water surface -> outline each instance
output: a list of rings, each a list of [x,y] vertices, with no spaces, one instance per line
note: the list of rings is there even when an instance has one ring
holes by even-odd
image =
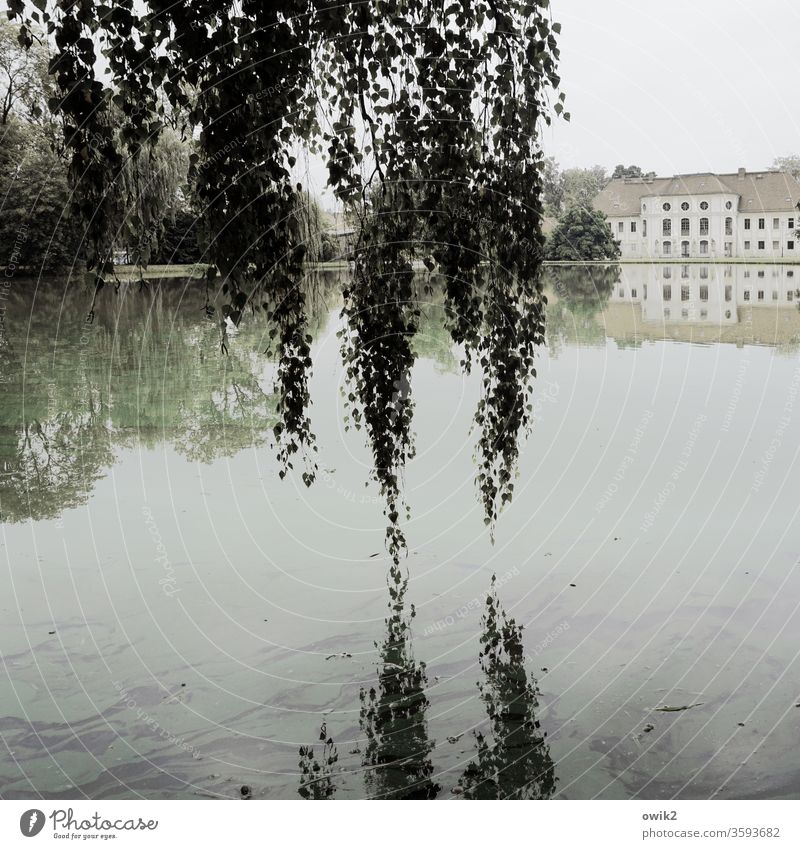
[[[320,473],[310,490],[296,476],[279,481],[270,441],[275,406],[262,322],[254,317],[220,354],[218,329],[204,317],[205,291],[197,280],[103,291],[91,325],[85,321],[92,296],[78,286],[12,281],[0,330],[3,400],[0,423],[2,541],[0,716],[0,797],[239,797],[244,784],[259,798],[398,796],[448,799],[468,795],[550,798],[799,797],[800,775],[793,752],[800,724],[798,567],[800,325],[791,266],[625,266],[620,275],[573,267],[549,272],[548,347],[541,352],[534,401],[536,421],[521,460],[514,501],[501,517],[492,546],[476,496],[470,425],[480,388],[477,376],[463,377],[437,304],[424,307],[413,386],[418,450],[404,481],[411,512],[402,609],[389,610],[383,516],[362,434],[344,428],[338,339],[338,278],[315,279],[310,304],[315,356],[312,419],[320,447]],[[501,609],[525,629],[508,631],[496,655],[481,652],[505,621]],[[496,614],[485,613],[493,574]]]

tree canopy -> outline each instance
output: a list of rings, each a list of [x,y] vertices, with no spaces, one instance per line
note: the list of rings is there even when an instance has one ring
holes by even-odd
[[[606,217],[602,212],[581,206],[574,206],[567,210],[561,217],[547,241],[546,254],[547,259],[557,261],[589,261],[614,260],[620,257],[619,245],[614,238]]]
[[[218,277],[227,299],[223,314],[237,325],[248,309],[264,309],[273,321],[272,345],[278,354],[276,448],[287,472],[302,455],[307,485],[315,477],[314,439],[308,414],[309,338],[301,280],[308,251],[301,222],[307,199],[297,179],[297,161],[305,149],[326,155],[330,187],[348,209],[364,209],[367,194],[378,187],[377,214],[361,229],[342,309],[348,325],[343,341],[351,422],[368,433],[375,475],[386,501],[389,547],[396,559],[402,548],[400,475],[412,450],[410,373],[416,355],[409,341],[420,319],[416,299],[440,290],[454,342],[462,346],[464,368],[481,367],[484,393],[478,408],[478,485],[489,525],[495,522],[499,505],[511,498],[520,437],[530,423],[529,395],[536,348],[544,339],[544,302],[539,275],[542,235],[540,123],[564,112],[557,71],[559,25],[549,19],[549,0],[478,0],[470,5],[388,0],[331,4],[294,0],[272,5],[256,0],[204,0],[55,4],[10,0],[9,15],[22,21],[21,42],[33,46],[42,26],[54,48],[49,68],[56,86],[47,104],[63,123],[75,204],[86,225],[86,258],[99,287],[113,271],[113,239],[130,218],[141,237],[158,224],[163,198],[119,200],[118,186],[130,163],[150,159],[167,126],[182,121],[199,146],[190,163],[191,184],[208,237],[211,278]],[[422,233],[436,274],[421,284],[414,274],[413,259]]]
[[[644,172],[640,166],[634,165],[626,166],[622,164],[618,164],[615,168],[612,174],[612,179],[617,179],[641,177],[644,177]]]

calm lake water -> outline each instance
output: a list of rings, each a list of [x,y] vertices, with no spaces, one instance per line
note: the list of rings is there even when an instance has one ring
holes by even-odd
[[[626,266],[620,275],[578,267],[549,271],[548,348],[541,351],[534,402],[536,422],[521,459],[514,503],[502,514],[492,546],[476,496],[470,425],[480,389],[477,376],[463,377],[436,304],[425,307],[413,384],[418,451],[407,470],[409,578],[402,621],[389,618],[382,506],[372,483],[363,433],[343,429],[337,276],[319,276],[311,296],[315,359],[312,418],[321,451],[318,482],[307,490],[298,477],[279,480],[269,440],[274,408],[261,319],[250,320],[221,356],[217,328],[205,319],[203,283],[185,280],[102,292],[91,325],[85,321],[91,298],[81,287],[11,281],[2,318],[0,653],[0,797],[239,797],[244,784],[256,798],[296,798],[301,787],[301,745],[323,760],[322,721],[339,754],[324,784],[325,795],[459,797],[467,775],[492,770],[494,794],[552,798],[799,798],[800,776],[795,750],[800,727],[800,537],[797,518],[800,507],[800,313],[794,299],[800,267],[693,265]],[[523,626],[525,680],[504,678],[499,719],[487,720],[487,678],[479,663],[484,607],[493,574],[500,604]]]

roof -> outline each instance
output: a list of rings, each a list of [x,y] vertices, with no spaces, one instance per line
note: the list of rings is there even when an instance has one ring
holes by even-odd
[[[640,214],[641,198],[674,195],[692,195],[728,194],[740,197],[738,212],[759,211],[771,212],[793,211],[800,202],[800,183],[788,172],[771,171],[747,172],[742,169],[739,173],[725,174],[706,173],[677,175],[672,177],[612,179],[594,200],[594,207],[610,216],[634,216]]]

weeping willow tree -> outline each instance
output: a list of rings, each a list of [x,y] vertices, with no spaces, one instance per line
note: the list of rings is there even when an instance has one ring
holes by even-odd
[[[511,498],[519,442],[530,423],[530,395],[536,347],[543,342],[545,301],[540,283],[542,155],[538,141],[540,124],[563,112],[563,95],[557,95],[558,25],[549,19],[549,0],[370,0],[357,2],[232,0],[117,0],[109,5],[93,0],[9,0],[9,16],[22,21],[21,42],[30,47],[36,27],[44,25],[54,45],[50,69],[58,91],[48,104],[63,120],[77,207],[87,223],[88,262],[100,285],[110,269],[114,231],[120,224],[113,193],[128,160],[146,157],[174,115],[184,115],[200,149],[191,157],[190,176],[209,233],[210,279],[218,279],[226,297],[225,316],[238,325],[249,308],[266,310],[273,322],[272,345],[278,354],[276,443],[284,474],[301,457],[307,485],[315,479],[314,440],[308,414],[308,381],[311,363],[305,301],[300,284],[309,250],[305,195],[297,180],[297,158],[310,149],[327,157],[329,183],[341,202],[355,214],[369,206],[356,247],[353,275],[343,294],[347,329],[343,342],[353,423],[366,431],[373,455],[373,473],[386,501],[388,545],[396,563],[403,548],[401,471],[413,453],[411,371],[416,356],[410,341],[420,321],[413,259],[421,254],[437,274],[424,282],[425,295],[437,288],[445,303],[451,337],[463,350],[463,368],[480,368],[484,387],[478,410],[477,485],[492,529],[500,506]],[[154,211],[146,204],[134,218],[141,232],[153,226]],[[118,130],[111,110],[123,116]]]

